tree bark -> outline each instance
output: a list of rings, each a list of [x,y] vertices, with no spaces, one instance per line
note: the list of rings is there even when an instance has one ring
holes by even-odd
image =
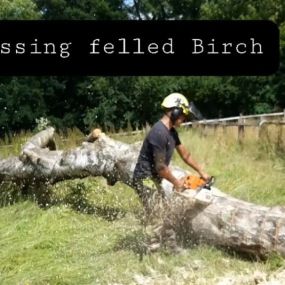
[[[267,207],[250,203],[236,199],[214,188],[212,202],[207,205],[203,205],[193,198],[180,195],[171,192],[171,184],[164,181],[162,185],[167,193],[172,193],[168,199],[167,206],[163,212],[163,224],[166,228],[170,225],[180,237],[193,243],[204,242],[213,245],[231,248],[240,252],[251,253],[261,257],[275,251],[285,257],[285,207]],[[74,149],[64,151],[55,149],[55,144],[53,140],[54,128],[48,128],[32,137],[24,146],[19,157],[11,157],[0,161],[0,182],[11,181],[23,188],[38,185],[44,186],[51,185],[63,180],[93,176],[104,176],[112,186],[119,180],[132,187],[132,176],[141,144],[139,143],[129,144],[114,140],[97,130],[90,134],[86,142]],[[173,167],[174,174],[178,176],[185,175],[185,171],[177,167]]]

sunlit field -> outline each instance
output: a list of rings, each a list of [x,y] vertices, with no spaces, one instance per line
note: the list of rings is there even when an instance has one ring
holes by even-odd
[[[200,245],[193,247],[185,247],[182,253],[174,255],[165,250],[150,254],[146,254],[145,243],[148,230],[141,221],[142,207],[134,190],[121,183],[109,187],[101,176],[60,182],[51,189],[51,201],[43,208],[33,196],[24,196],[11,184],[2,184],[0,195],[0,261],[0,284],[176,284],[220,284],[224,280],[236,280],[236,283],[222,283],[226,284],[253,284],[270,274],[283,269],[285,265],[283,258],[272,253],[265,261],[242,256],[237,253],[205,245]],[[194,158],[202,164],[207,172],[216,178],[215,186],[226,193],[243,200],[268,206],[285,205],[285,153],[279,142],[268,140],[268,135],[262,138],[258,138],[255,130],[246,129],[243,142],[238,142],[235,131],[228,129],[225,133],[221,130],[203,132],[199,129],[179,129],[182,141],[191,152]],[[10,143],[7,139],[0,142],[0,158],[20,154],[21,147],[32,134],[22,133],[13,137]],[[67,132],[57,134],[55,138],[58,148],[72,148],[81,144],[85,136],[79,130],[75,129]],[[110,134],[113,138],[130,143],[142,140],[145,133],[133,135],[122,135]],[[175,153],[173,164],[189,169]],[[270,138],[279,135],[272,128],[268,133]]]

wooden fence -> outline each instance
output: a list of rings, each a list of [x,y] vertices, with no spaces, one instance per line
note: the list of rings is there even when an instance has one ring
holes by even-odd
[[[242,115],[233,117],[213,119],[190,122],[184,123],[183,126],[198,129],[202,135],[210,135],[212,134],[218,136],[233,136],[237,141],[242,143],[243,141],[255,139],[256,140],[262,139],[267,141],[267,142],[279,145],[285,149],[285,109],[284,112],[255,115],[248,115],[244,116]],[[143,132],[147,132],[150,126],[147,126],[146,129],[126,132],[114,133],[109,135],[116,136],[135,135]],[[14,147],[11,145],[7,144],[5,145],[0,145],[0,148]]]
[[[284,112],[244,116],[242,115],[234,117],[224,118],[218,119],[204,120],[193,122],[189,122],[182,124],[186,127],[190,127],[198,129],[203,135],[208,135],[212,134],[216,136],[230,136],[234,137],[237,141],[241,143],[247,140],[261,140],[268,143],[276,145],[279,148],[285,149],[285,109]]]
[[[204,120],[192,122],[188,122],[183,124],[184,126],[196,124],[214,124],[227,122],[236,123],[242,123],[246,124],[247,123],[251,123],[256,122],[254,123],[259,123],[263,121],[272,121],[270,120],[279,121],[284,121],[285,119],[285,108],[283,112],[275,113],[271,113],[255,115],[249,115],[243,116],[242,114],[239,116],[223,118],[216,119]]]

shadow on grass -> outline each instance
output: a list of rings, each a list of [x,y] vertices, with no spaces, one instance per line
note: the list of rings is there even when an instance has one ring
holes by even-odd
[[[113,221],[124,217],[126,213],[123,209],[116,207],[111,207],[106,204],[100,205],[101,206],[96,205],[96,201],[90,201],[87,196],[88,190],[85,184],[80,182],[70,186],[70,190],[64,199],[64,203],[69,205],[73,209],[79,212],[86,214],[99,216],[109,221]]]
[[[75,203],[68,201],[68,203],[71,207],[72,209],[81,213],[92,215],[95,215],[101,217],[106,220],[111,221],[117,220],[122,218],[124,217],[126,213],[120,209],[104,206],[106,207],[101,207],[94,205],[90,204],[87,202],[83,200],[79,201],[76,201]]]
[[[22,194],[21,189],[19,189],[18,185],[12,182],[6,182],[6,181],[0,183],[0,207],[4,207],[12,205],[15,203],[16,203],[22,199]]]
[[[271,269],[271,270],[275,270],[285,265],[285,260],[279,253],[273,252],[266,252],[258,251],[258,249],[255,249],[252,253],[250,252],[246,252],[238,251],[229,247],[220,246],[216,248],[227,254],[228,256],[233,257],[240,260],[254,262],[259,262],[268,263]]]
[[[126,213],[124,209],[116,207],[110,207],[107,203],[99,205],[96,204],[96,201],[90,201],[87,197],[88,189],[84,183],[76,183],[69,185],[67,193],[60,199],[56,199],[55,191],[51,186],[44,183],[32,185],[30,184],[24,185],[20,185],[10,182],[2,182],[0,185],[0,207],[4,207],[12,205],[20,201],[31,200],[36,203],[37,203],[40,208],[46,209],[56,205],[67,205],[74,210],[85,214],[98,216],[109,221],[113,221],[124,217]]]
[[[119,251],[120,250],[125,250],[132,251],[139,256],[139,260],[141,261],[142,260],[144,255],[148,254],[148,249],[147,244],[148,236],[141,230],[137,230],[125,236],[117,242],[117,243],[114,249],[115,250]]]

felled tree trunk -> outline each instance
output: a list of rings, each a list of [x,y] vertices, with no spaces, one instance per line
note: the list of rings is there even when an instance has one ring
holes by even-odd
[[[193,198],[188,198],[174,193],[169,199],[167,209],[163,218],[165,226],[170,224],[178,234],[182,234],[184,238],[188,238],[194,243],[205,242],[212,245],[229,247],[240,252],[252,253],[259,256],[263,256],[271,252],[277,252],[285,257],[285,209],[281,207],[275,207],[271,208],[242,201],[229,196],[215,189],[213,201],[208,205],[204,205],[198,202]],[[99,131],[94,131],[81,146],[71,150],[64,151],[55,149],[55,145],[53,141],[54,129],[50,128],[35,135],[25,144],[19,157],[13,157],[0,161],[0,182],[7,181],[12,181],[22,187],[27,187],[35,185],[51,185],[59,181],[90,176],[102,176],[106,178],[109,184],[115,184],[118,180],[132,187],[132,176],[141,144],[127,144],[112,139]],[[175,168],[176,175],[187,174],[182,169]]]

